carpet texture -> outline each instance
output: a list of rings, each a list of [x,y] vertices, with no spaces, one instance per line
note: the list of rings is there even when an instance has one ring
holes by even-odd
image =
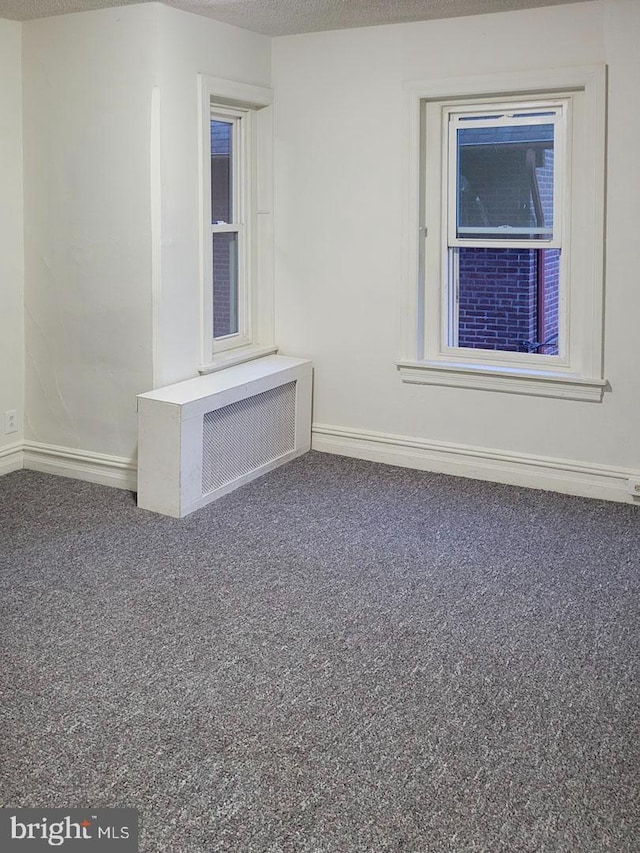
[[[9,806],[126,806],[140,809],[144,853],[349,853],[362,851],[587,853],[639,851],[639,619],[640,516],[634,507],[434,475],[312,452],[181,521],[138,510],[131,493],[23,470],[0,478],[1,712],[0,799]]]

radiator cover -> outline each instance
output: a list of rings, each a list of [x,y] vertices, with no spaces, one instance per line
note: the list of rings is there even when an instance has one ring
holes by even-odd
[[[311,441],[311,362],[283,356],[270,356],[143,394],[138,396],[138,507],[181,518],[243,484],[309,450]]]

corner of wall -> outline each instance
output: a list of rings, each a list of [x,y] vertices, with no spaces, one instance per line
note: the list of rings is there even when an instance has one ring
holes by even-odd
[[[0,413],[0,466],[15,463],[15,447],[22,442],[24,434],[24,258],[22,95],[22,23],[0,19],[0,185],[3,189],[0,201],[0,279],[3,289],[2,310],[0,314]],[[15,412],[16,431],[6,432],[5,412]],[[14,462],[8,463],[9,455]]]

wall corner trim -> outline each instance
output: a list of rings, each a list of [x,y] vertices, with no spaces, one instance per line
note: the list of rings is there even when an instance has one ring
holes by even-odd
[[[458,444],[316,423],[312,428],[312,450],[416,469],[573,495],[640,505],[629,493],[629,481],[640,477],[640,469],[626,469],[574,460],[503,451],[495,449]]]

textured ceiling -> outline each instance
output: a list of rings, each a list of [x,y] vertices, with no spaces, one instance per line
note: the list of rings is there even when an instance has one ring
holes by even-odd
[[[271,36],[443,18],[582,2],[586,0],[161,0],[168,5]],[[16,20],[28,20],[73,12],[135,4],[152,0],[0,0],[0,17]]]

